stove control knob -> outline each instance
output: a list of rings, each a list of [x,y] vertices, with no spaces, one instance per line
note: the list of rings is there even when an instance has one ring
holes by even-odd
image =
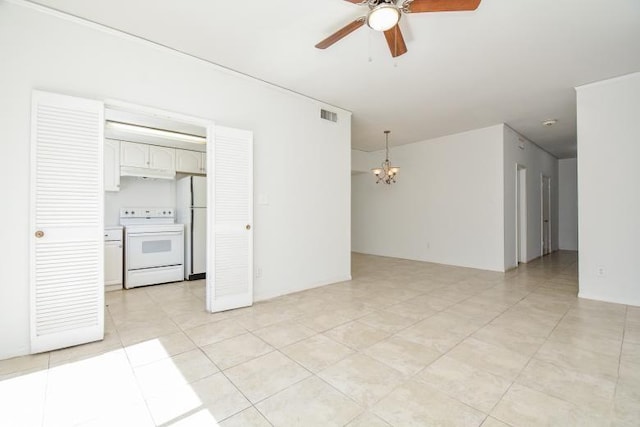
[[[165,211],[163,211],[163,214],[167,214],[167,212]]]
[[[135,215],[135,211],[131,211],[132,216],[134,213]]]
[[[129,213],[129,211],[125,211],[125,215],[128,215]]]

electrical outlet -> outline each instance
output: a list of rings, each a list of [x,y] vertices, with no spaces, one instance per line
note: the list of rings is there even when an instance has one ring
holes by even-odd
[[[255,278],[259,278],[262,277],[262,268],[260,267],[256,267],[255,270]]]
[[[598,266],[597,269],[597,275],[600,277],[604,277],[606,275],[606,271],[604,267],[602,266]]]

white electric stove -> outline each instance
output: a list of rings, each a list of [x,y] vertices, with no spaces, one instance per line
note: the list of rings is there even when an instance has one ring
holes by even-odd
[[[124,287],[128,289],[135,287],[184,280],[184,224],[175,224],[175,208],[146,208],[134,207],[132,208],[120,208],[120,223],[125,229],[125,240]]]

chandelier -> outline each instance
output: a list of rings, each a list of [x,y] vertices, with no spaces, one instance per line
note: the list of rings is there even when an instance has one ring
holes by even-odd
[[[385,130],[386,144],[386,155],[385,160],[382,164],[380,168],[371,169],[376,178],[376,184],[381,182],[389,185],[396,182],[396,176],[399,171],[399,167],[392,166],[389,157],[389,149],[388,140],[390,132],[389,130]]]

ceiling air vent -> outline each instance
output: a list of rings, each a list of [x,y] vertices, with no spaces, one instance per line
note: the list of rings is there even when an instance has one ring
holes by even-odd
[[[337,122],[337,117],[338,119],[337,113],[333,112],[323,109],[321,109],[321,118],[327,120],[334,122]]]

